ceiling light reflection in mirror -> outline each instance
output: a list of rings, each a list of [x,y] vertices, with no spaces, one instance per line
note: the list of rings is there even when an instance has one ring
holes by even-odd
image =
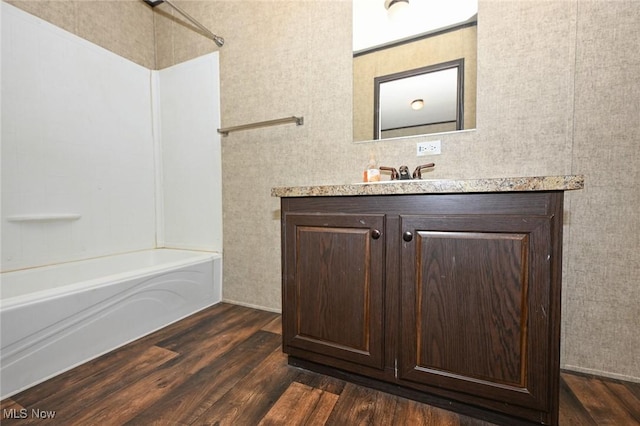
[[[410,0],[409,4],[402,2],[392,5],[388,11],[383,0],[353,0],[353,49],[354,53],[406,39],[468,21],[477,13],[477,0]],[[398,7],[402,8],[397,13],[394,9]]]

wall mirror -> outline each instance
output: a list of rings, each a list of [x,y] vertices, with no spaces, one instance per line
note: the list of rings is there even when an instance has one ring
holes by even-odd
[[[364,141],[471,129],[475,128],[477,36],[477,0],[353,0],[353,125],[354,141]],[[417,125],[416,117],[431,115],[422,125]],[[415,109],[419,102],[410,104],[422,99],[422,109]]]

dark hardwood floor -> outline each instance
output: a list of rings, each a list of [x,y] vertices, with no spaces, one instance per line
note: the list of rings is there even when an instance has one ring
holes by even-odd
[[[219,304],[5,400],[1,402],[3,425],[41,424],[80,425],[389,425],[447,425],[486,426],[490,423],[289,366],[281,348],[281,327],[279,314],[226,304]],[[562,373],[560,425],[640,425],[640,384]]]

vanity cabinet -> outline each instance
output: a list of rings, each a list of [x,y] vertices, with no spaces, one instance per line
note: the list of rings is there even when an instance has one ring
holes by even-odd
[[[283,317],[283,336],[286,348],[299,354],[310,353],[320,354],[329,358],[346,361],[375,368],[381,368],[383,359],[383,285],[384,241],[381,231],[384,227],[384,215],[358,214],[354,215],[302,213],[298,214],[288,214],[285,222],[286,248],[285,256],[286,273],[284,299],[287,312]]]
[[[550,285],[552,244],[551,231],[553,216],[513,215],[489,215],[470,216],[401,216],[403,240],[401,276],[399,370],[399,379],[413,383],[437,386],[449,390],[490,397],[503,404],[510,404],[545,411],[551,407],[548,397],[557,379],[550,370],[551,352],[548,314],[553,311]]]
[[[557,191],[526,192],[388,195],[282,198],[283,310],[283,351],[289,355],[289,363],[353,381],[502,424],[557,424],[558,410],[561,267],[563,191]]]

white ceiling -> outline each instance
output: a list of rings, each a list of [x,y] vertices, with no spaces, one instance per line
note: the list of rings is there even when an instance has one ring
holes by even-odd
[[[432,31],[466,21],[477,13],[477,0],[410,0],[409,6],[402,15],[391,18],[384,4],[386,0],[353,0],[353,51],[357,52],[388,43]]]

